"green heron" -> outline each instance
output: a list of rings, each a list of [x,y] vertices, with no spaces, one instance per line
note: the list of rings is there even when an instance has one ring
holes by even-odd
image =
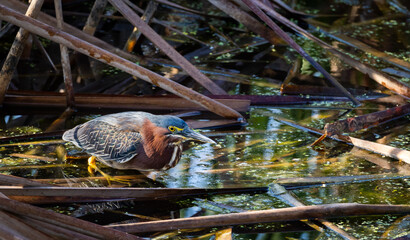
[[[150,171],[166,170],[175,166],[181,158],[182,150],[182,142],[186,140],[197,140],[203,142],[215,143],[213,140],[191,129],[186,122],[176,116],[166,115],[155,115],[144,112],[123,112],[121,113],[111,114],[99,117],[66,131],[63,136],[63,140],[71,142],[76,146],[81,148],[91,156],[88,161],[90,167],[102,173],[106,177],[110,177],[99,170],[95,164],[96,159],[113,168],[120,169],[132,169]]]

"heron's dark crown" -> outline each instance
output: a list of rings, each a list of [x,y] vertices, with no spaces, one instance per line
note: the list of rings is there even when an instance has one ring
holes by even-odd
[[[174,126],[178,128],[183,129],[187,128],[188,126],[185,121],[184,121],[178,117],[170,115],[155,115],[150,113],[144,112],[140,112],[128,111],[130,112],[125,112],[103,116],[97,119],[116,125],[120,125],[119,119],[127,119],[127,121],[132,121],[138,124],[142,125],[145,119],[147,119],[157,126],[168,129],[169,126]]]
[[[184,128],[188,127],[186,122],[179,118],[174,116],[166,115],[162,115],[164,116],[156,116],[159,117],[158,122],[152,122],[155,124],[160,127],[167,128],[170,126],[173,126],[182,129],[186,129]]]

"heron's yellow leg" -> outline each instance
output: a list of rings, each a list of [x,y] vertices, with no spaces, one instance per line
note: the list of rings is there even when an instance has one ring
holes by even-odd
[[[96,157],[94,156],[92,156],[88,158],[88,172],[93,175],[94,175],[94,173],[98,167],[96,165]]]
[[[97,167],[96,162],[96,158],[95,156],[91,156],[88,160],[88,170],[91,175],[94,176],[95,171],[98,171],[107,181],[109,186],[110,184],[111,186],[111,181],[114,181],[127,184],[130,185],[129,181],[110,176],[111,175],[107,174]]]

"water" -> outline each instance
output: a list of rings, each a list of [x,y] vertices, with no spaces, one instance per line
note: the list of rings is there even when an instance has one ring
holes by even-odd
[[[342,176],[387,175],[371,181],[359,181],[336,183],[320,183],[303,187],[295,186],[289,191],[304,205],[339,203],[389,204],[410,204],[409,184],[410,168],[408,164],[328,139],[314,147],[309,147],[319,136],[308,133],[279,121],[278,116],[295,122],[299,124],[321,129],[347,111],[351,110],[344,118],[370,113],[409,102],[397,99],[392,101],[368,101],[358,108],[353,108],[349,102],[316,102],[309,105],[286,107],[252,107],[246,114],[248,125],[240,129],[222,129],[204,130],[218,145],[186,143],[187,148],[180,162],[175,168],[146,177],[135,171],[120,171],[100,165],[103,170],[112,175],[137,175],[140,180],[132,182],[135,187],[198,188],[231,188],[268,187],[277,180],[285,178],[332,177]],[[312,33],[335,45],[345,53],[382,71],[394,70],[400,81],[409,83],[408,71],[365,51],[342,44],[336,44],[332,38],[315,28],[319,26],[333,35],[342,34],[355,38],[380,51],[409,63],[409,19],[392,5],[381,3],[337,0],[333,1],[287,1],[295,10],[314,15],[305,19],[311,22]],[[193,56],[193,61],[213,78],[227,82],[241,82],[230,90],[229,94],[279,95],[279,83],[284,79],[289,68],[297,59],[295,52],[285,45],[271,46],[258,37],[245,32],[242,25],[214,18],[211,24],[218,26],[240,46],[248,43],[255,46],[239,48],[212,31],[196,18],[189,18],[185,24],[181,19],[181,27],[185,33],[197,37],[213,46],[209,49],[214,55]],[[241,193],[243,194],[211,195],[204,199],[187,198],[156,201],[116,201],[104,203],[53,204],[44,206],[59,212],[100,224],[105,224],[131,220],[142,217],[166,219],[288,207],[289,205],[268,193]],[[87,178],[91,175],[87,170],[87,155],[73,145],[56,140],[52,143],[0,146],[0,173],[34,179],[58,179],[62,185],[88,187],[105,186],[101,181]],[[409,219],[402,216],[384,215],[380,216],[337,218],[329,220],[351,235],[359,239],[393,239],[409,235]],[[329,230],[320,233],[301,221],[233,226],[233,239],[341,239]],[[391,93],[362,74],[325,53],[319,46],[299,35],[292,35],[296,42],[347,87],[391,95]],[[15,110],[19,114],[28,114],[23,110],[6,108],[3,112],[0,136],[14,136],[43,132],[57,116],[50,112],[45,115],[19,115],[11,115]],[[407,116],[371,129],[360,131],[349,135],[378,142],[410,151],[410,118]],[[53,73],[43,74],[51,66],[40,61],[41,65],[32,65],[27,59],[25,72],[14,85],[20,89],[27,89],[27,81],[40,90],[40,86],[56,85]],[[224,230],[224,227],[191,231],[178,231],[166,235],[154,234],[159,239],[172,238],[176,239],[191,238],[214,239],[208,234]],[[322,85],[327,83],[306,61],[302,61],[300,78],[291,81],[296,84]],[[158,72],[169,72],[173,65],[152,59],[147,67]],[[66,129],[96,117],[81,112],[65,124]],[[171,35],[166,38],[185,51],[192,45],[184,37]],[[182,14],[160,9],[160,15],[168,22],[169,13],[177,27]],[[105,77],[110,76],[121,82],[119,71],[107,67],[102,72]],[[104,34],[114,42],[116,32],[104,25]],[[152,45],[143,42],[142,51],[159,52]],[[134,90],[124,87],[124,93],[134,94]],[[113,183],[117,187],[127,187],[127,184]],[[374,93],[358,96],[367,98]],[[9,50],[5,42],[3,48]]]
[[[266,108],[252,108],[249,112],[248,125],[237,134],[237,130],[225,131],[222,135],[217,130],[206,130],[204,133],[213,138],[219,145],[189,143],[179,164],[168,171],[156,174],[155,181],[164,187],[173,188],[216,188],[245,187],[267,187],[276,180],[283,178],[307,177],[342,176],[379,174],[393,174],[397,177],[409,175],[408,165],[398,163],[391,159],[330,140],[326,140],[315,148],[309,146],[318,136],[303,131],[287,125],[275,119],[275,115],[320,128],[328,117],[343,111],[337,110],[264,107]],[[35,143],[25,146],[1,147],[0,173],[36,179],[53,178],[65,178],[69,183],[71,178],[88,177],[86,159],[63,161],[59,152],[62,148],[71,156],[85,156],[80,150],[70,144],[57,143],[38,147]],[[408,204],[410,179],[400,178],[350,182],[335,184],[321,184],[306,188],[296,187],[291,191],[304,205],[315,205],[333,203]],[[188,217],[198,213],[205,215],[251,210],[261,210],[286,207],[289,205],[266,193],[257,194],[235,194],[210,196],[208,200],[231,207],[231,208],[218,207],[194,200],[189,200],[165,203],[160,214],[165,215],[172,213],[182,217]],[[323,236],[299,222],[262,224],[233,227],[234,239],[282,239],[286,238],[309,239],[338,237],[327,231]],[[340,218],[333,220],[339,227],[358,238],[377,239],[397,220],[399,216],[382,216],[376,217]],[[90,205],[89,209],[94,209],[81,215],[84,219],[102,224],[107,224],[115,220],[125,220],[131,218],[124,213],[141,214],[141,203],[121,203],[102,207],[98,205]],[[52,209],[68,214],[75,214],[87,205],[70,205],[52,206]],[[22,134],[41,131],[33,127],[22,127],[2,132],[8,135]],[[137,171],[117,171],[102,167],[112,175],[128,175],[138,173]],[[55,161],[49,162],[28,157],[12,156],[16,154],[29,154],[45,157]],[[404,132],[391,139],[391,143],[399,142],[403,144],[402,135],[408,135],[408,130],[406,126]],[[77,118],[75,122],[87,120],[89,116]],[[181,236],[196,236],[196,234],[182,232]],[[102,185],[96,181],[88,187]],[[150,217],[155,208],[145,213]],[[146,183],[137,186],[149,187]],[[409,122],[406,118],[399,121]]]

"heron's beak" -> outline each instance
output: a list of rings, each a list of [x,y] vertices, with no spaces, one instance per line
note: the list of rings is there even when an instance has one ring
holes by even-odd
[[[209,138],[199,133],[187,128],[180,134],[189,139],[196,140],[203,142],[214,144],[216,144],[216,142]]]

